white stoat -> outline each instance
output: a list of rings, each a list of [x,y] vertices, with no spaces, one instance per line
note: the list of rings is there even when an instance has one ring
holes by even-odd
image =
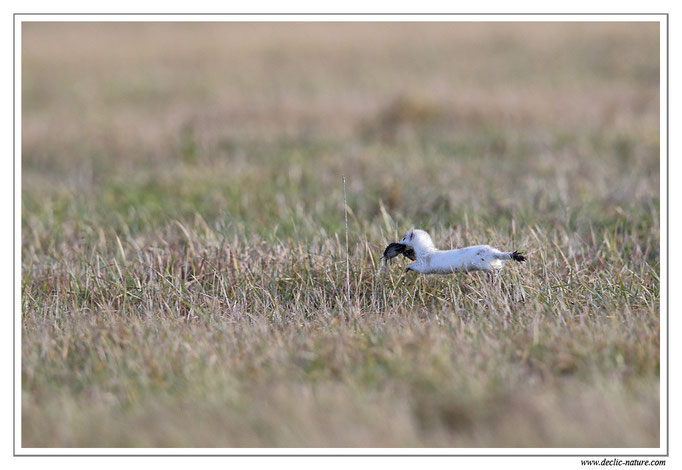
[[[400,243],[407,249],[411,248],[416,256],[416,261],[406,266],[406,271],[410,270],[425,274],[445,274],[457,271],[467,272],[474,271],[483,271],[488,272],[502,268],[505,261],[511,260],[522,262],[527,258],[517,251],[505,252],[500,251],[487,245],[479,245],[453,250],[440,250],[436,249],[431,238],[427,232],[417,229],[412,229],[404,236]]]

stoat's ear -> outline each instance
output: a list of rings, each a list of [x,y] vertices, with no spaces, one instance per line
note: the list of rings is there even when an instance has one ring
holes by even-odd
[[[411,229],[408,234],[408,240],[411,241],[414,237],[414,229]]]

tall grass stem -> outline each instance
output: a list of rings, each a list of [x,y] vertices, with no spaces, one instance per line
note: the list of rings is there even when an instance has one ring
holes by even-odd
[[[343,187],[344,205],[345,232],[346,250],[346,283],[347,301],[350,302],[350,282],[349,259],[349,250],[348,227],[348,210],[346,192],[346,186],[345,175],[343,175],[342,178]]]

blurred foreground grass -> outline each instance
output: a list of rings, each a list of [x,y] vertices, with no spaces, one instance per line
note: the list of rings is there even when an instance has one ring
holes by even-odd
[[[659,135],[658,28],[656,24],[472,24],[448,23],[418,24],[74,24],[24,23],[22,39],[22,442],[24,446],[134,447],[342,446],[403,447],[654,447],[659,445]],[[529,252],[527,264],[506,268],[494,281],[481,276],[406,277],[400,261],[382,269],[378,259],[385,245],[413,226],[428,229],[439,246],[485,243]],[[342,175],[347,177],[351,252],[351,297],[346,299]]]

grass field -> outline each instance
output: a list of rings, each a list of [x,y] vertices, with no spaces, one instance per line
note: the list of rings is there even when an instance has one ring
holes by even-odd
[[[659,445],[660,304],[659,31],[656,23],[192,24],[114,24],[24,23],[22,29],[22,368],[22,446],[29,447],[655,447]],[[428,229],[439,247],[483,243],[527,252],[528,263],[506,267],[494,280],[478,274],[423,277],[404,273],[404,259],[383,268],[379,260],[384,247],[412,227]],[[347,290],[342,175],[347,184],[350,261],[350,296]]]

